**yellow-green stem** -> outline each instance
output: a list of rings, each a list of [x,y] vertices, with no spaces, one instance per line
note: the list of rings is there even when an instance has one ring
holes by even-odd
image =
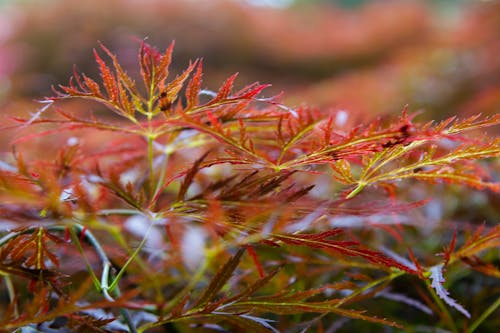
[[[477,320],[474,321],[467,331],[467,333],[471,333],[475,331],[480,324],[490,315],[498,308],[500,307],[500,297],[498,297],[497,300],[486,309]]]
[[[125,263],[120,270],[116,275],[116,276],[112,282],[109,286],[109,290],[113,290],[117,285],[121,277],[125,272],[128,267],[136,258],[142,250],[145,245],[151,231],[153,227],[154,221],[151,221],[150,226],[149,224],[148,228],[145,233],[144,236],[139,245]]]
[[[154,196],[156,183],[155,181],[154,170],[154,150],[153,152],[154,146],[153,148],[154,139],[152,136],[148,136],[148,155],[149,175],[149,189],[150,197]]]
[[[437,295],[433,288],[431,287],[429,283],[426,283],[427,287],[432,297],[440,309],[444,317],[443,318],[447,323],[452,331],[452,332],[457,333],[459,332],[451,315],[446,307],[443,303],[441,299]]]
[[[11,279],[9,275],[5,275],[4,278],[5,283],[7,290],[9,298],[11,305],[13,302],[13,312],[16,319],[19,315],[16,297],[15,294],[14,286]]]

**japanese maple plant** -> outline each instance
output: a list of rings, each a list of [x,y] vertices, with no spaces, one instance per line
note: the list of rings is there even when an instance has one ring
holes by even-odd
[[[500,124],[500,116],[453,118],[435,122],[417,120],[423,116],[404,109],[399,116],[363,120],[355,112],[286,106],[276,97],[262,97],[268,85],[252,84],[238,91],[232,87],[237,75],[230,76],[215,92],[202,86],[202,60],[192,61],[182,73],[169,80],[173,42],[163,53],[143,42],[138,56],[143,86],[135,83],[112,52],[102,45],[94,54],[101,75],[100,82],[76,71],[68,84],[55,88],[55,95],[42,101],[44,106],[28,118],[14,117],[16,134],[11,154],[0,163],[0,214],[4,225],[0,248],[3,298],[0,327],[5,331],[30,332],[61,330],[80,332],[291,332],[351,330],[387,330],[472,332],[481,327],[491,330],[495,323],[490,320],[500,305],[498,290],[490,286],[500,275],[497,261],[500,229],[492,220],[477,224],[430,216],[428,206],[436,207],[436,195],[463,202],[465,191],[496,196],[500,140],[489,127]],[[479,282],[465,291],[460,278],[484,276],[485,286]],[[441,231],[438,248],[425,240]],[[48,139],[43,155],[33,144]],[[85,108],[71,104],[73,99],[90,101]]]

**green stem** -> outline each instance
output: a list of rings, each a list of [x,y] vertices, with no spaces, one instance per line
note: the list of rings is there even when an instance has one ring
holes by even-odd
[[[448,323],[449,327],[452,331],[452,332],[457,333],[459,332],[452,317],[447,308],[443,303],[441,299],[437,295],[433,288],[430,286],[428,280],[426,284],[426,285],[432,297],[440,309],[444,317],[442,319],[446,321]]]
[[[102,209],[97,212],[98,215],[108,216],[109,215],[134,215],[141,214],[141,211],[134,209]]]
[[[84,232],[85,239],[89,242],[96,252],[100,259],[103,269],[101,277],[101,281],[100,286],[103,294],[109,301],[114,301],[114,298],[109,295],[109,291],[113,291],[113,296],[118,297],[120,296],[120,292],[119,288],[115,286],[117,288],[108,287],[109,277],[112,275],[110,271],[111,266],[111,262],[107,256],[105,252],[98,241],[89,230],[84,231],[84,227],[80,225],[76,224],[74,226],[77,230],[80,235]],[[130,333],[137,333],[137,329],[133,323],[129,312],[127,309],[120,307],[120,312],[125,322],[129,328]],[[117,281],[115,280],[112,284]]]
[[[14,286],[11,279],[9,275],[5,275],[4,278],[9,298],[11,304],[14,303],[13,306],[13,311],[15,318],[19,317],[17,302],[15,294]]]
[[[162,311],[162,313],[167,313],[171,311],[177,304],[183,300],[202,278],[204,275],[206,270],[209,266],[212,256],[207,255],[207,257],[194,274],[188,283],[181,291],[177,293],[174,297],[165,307]],[[166,319],[160,321],[149,323],[143,325],[138,328],[138,332],[141,333],[149,329],[156,327],[161,326],[168,323],[177,321],[190,316],[189,314],[184,314],[178,317],[171,317],[171,316]]]
[[[498,297],[496,301],[492,304],[483,312],[479,318],[474,321],[467,331],[467,333],[471,333],[475,331],[478,326],[500,306],[500,297]]]
[[[154,200],[162,189],[163,182],[165,181],[166,172],[169,156],[169,154],[164,153],[163,159],[161,163],[161,166],[159,172],[159,177],[156,183],[154,192],[152,190],[153,195],[150,200]],[[149,208],[150,208],[151,210],[154,205],[152,201]]]
[[[88,259],[82,247],[76,230],[74,230],[78,228],[74,227],[76,228],[71,228],[69,229],[71,238],[81,256],[90,275],[95,287],[101,292],[101,285],[98,278],[93,270],[89,260]],[[81,230],[77,231],[81,234]]]
[[[359,181],[357,187],[348,194],[346,198],[349,199],[353,198],[355,196],[361,192],[363,190],[366,185],[366,183]]]
[[[116,276],[109,287],[109,290],[114,290],[122,276],[125,272],[128,267],[135,259],[144,247],[146,243],[148,237],[150,233],[153,228],[154,221],[151,221],[149,226],[144,235],[144,236],[139,245],[134,251],[131,256],[130,256],[117,274]]]
[[[394,280],[396,278],[405,274],[406,273],[402,271],[398,271],[373,281],[369,283],[363,287],[358,289],[352,293],[348,296],[339,301],[335,306],[335,307],[339,307],[360,294],[379,285],[380,284]]]
[[[207,256],[203,262],[193,275],[188,283],[181,291],[176,294],[173,298],[167,305],[165,308],[165,312],[169,312],[173,308],[185,297],[185,295],[189,293],[203,277],[207,268],[208,268],[211,261],[211,257],[207,253]]]
[[[148,155],[149,175],[149,189],[150,197],[153,197],[155,190],[156,185],[154,173],[154,149],[153,145],[154,141],[154,137],[148,136],[147,140],[148,144]]]
[[[134,252],[129,246],[128,242],[123,235],[120,228],[103,222],[98,224],[91,224],[91,226],[95,228],[99,228],[106,231],[110,233],[113,238],[122,248],[126,250],[129,255],[132,256]],[[163,295],[159,281],[154,277],[154,273],[147,265],[139,255],[135,257],[136,262],[140,268],[144,271],[144,276],[146,276],[151,284],[155,289],[156,293],[159,298],[158,302],[161,303],[163,302]],[[100,211],[99,214],[103,214],[107,213],[111,215],[115,214],[124,215],[134,215],[141,214],[145,216],[150,220],[154,220],[153,216],[141,212],[136,210],[128,210],[118,210]]]

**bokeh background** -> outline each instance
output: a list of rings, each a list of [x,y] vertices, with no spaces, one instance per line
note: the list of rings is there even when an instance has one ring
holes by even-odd
[[[136,73],[137,49],[142,38],[162,49],[172,40],[176,41],[174,64],[179,71],[192,59],[203,57],[205,66],[204,88],[216,89],[224,79],[234,72],[240,72],[238,83],[242,86],[255,81],[274,84],[267,94],[285,91],[284,101],[291,106],[304,103],[325,108],[344,109],[365,114],[368,119],[376,114],[398,112],[408,103],[411,111],[424,110],[424,117],[439,119],[455,114],[497,113],[500,105],[500,2],[472,0],[407,1],[328,0],[31,0],[0,0],[0,107],[3,112],[25,112],[34,106],[26,105],[51,93],[51,85],[66,83],[76,65],[76,69],[97,77],[92,52],[100,40],[117,54],[130,73]]]

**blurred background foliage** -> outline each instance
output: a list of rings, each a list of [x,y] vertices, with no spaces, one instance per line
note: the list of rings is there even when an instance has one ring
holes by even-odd
[[[51,85],[67,82],[74,64],[82,71],[90,75],[96,75],[91,51],[100,41],[116,52],[131,74],[135,72],[136,53],[140,40],[147,38],[150,43],[163,49],[171,40],[176,40],[174,64],[178,70],[185,67],[189,59],[203,57],[205,66],[205,88],[216,88],[223,79],[234,72],[240,72],[239,85],[255,81],[272,83],[273,87],[267,94],[286,91],[285,100],[290,106],[305,103],[327,108],[344,109],[369,115],[399,111],[408,103],[411,110],[425,109],[425,117],[439,119],[458,113],[495,113],[500,105],[500,41],[500,1],[379,1],[357,0],[223,0],[204,1],[126,0],[89,0],[85,1],[61,0],[2,0],[0,10],[0,103],[4,108],[16,101],[29,101],[50,94]]]

